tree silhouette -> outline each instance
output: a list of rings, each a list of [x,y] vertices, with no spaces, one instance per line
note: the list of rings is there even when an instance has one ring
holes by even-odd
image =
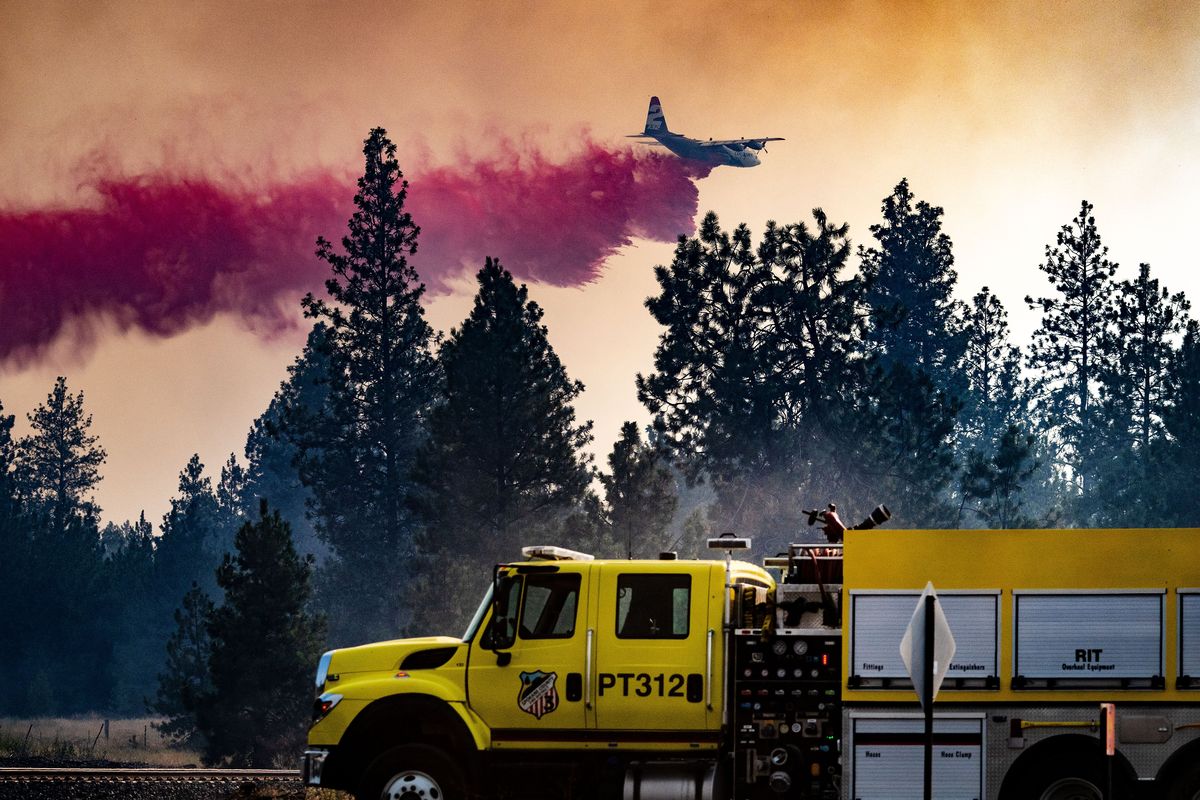
[[[964,502],[972,504],[972,509],[988,527],[1004,529],[1033,526],[1033,521],[1022,513],[1023,504],[1022,491],[1039,464],[1033,459],[1034,437],[1016,424],[1010,424],[998,435],[989,459],[979,450],[971,450],[968,454],[961,487]]]
[[[974,296],[965,320],[965,349],[963,363],[966,388],[964,406],[960,415],[959,442],[960,450],[980,449],[985,456],[991,453],[1002,432],[1010,425],[1023,421],[1025,414],[1025,390],[1021,382],[1021,354],[1019,349],[1009,343],[1008,314],[999,300],[986,286]]]
[[[672,520],[678,501],[672,473],[657,451],[643,441],[635,423],[627,421],[622,426],[620,436],[608,458],[610,472],[599,477],[604,488],[608,524],[613,538],[624,550],[625,557],[633,559],[635,551],[641,557],[653,556],[666,545],[666,531]]]
[[[878,245],[859,249],[863,273],[868,285],[867,301],[871,308],[872,322],[870,340],[885,370],[894,362],[923,371],[930,376],[937,388],[952,397],[960,396],[963,388],[958,368],[965,346],[962,319],[966,309],[952,297],[957,280],[951,240],[941,229],[943,209],[915,199],[905,178],[882,203],[883,223],[872,225],[870,230]]]
[[[318,239],[317,256],[330,265],[332,276],[326,282],[327,299],[307,295],[302,302],[306,315],[324,322],[325,334],[319,345],[328,361],[327,402],[301,425],[293,420],[292,440],[300,449],[301,478],[313,494],[314,521],[336,557],[326,570],[328,597],[333,602],[348,601],[344,613],[334,613],[337,640],[359,641],[394,635],[403,625],[404,593],[413,576],[415,526],[407,498],[413,459],[426,434],[427,417],[440,379],[432,352],[433,334],[420,303],[424,290],[409,259],[416,251],[419,230],[404,207],[407,189],[396,160],[396,149],[382,128],[374,128],[364,143],[365,169],[354,198],[355,208],[339,251],[324,237]],[[362,584],[374,587],[368,604],[359,590]]]
[[[655,267],[660,293],[645,304],[663,330],[655,354],[654,373],[637,376],[639,398],[653,414],[662,445],[692,481],[710,479],[718,496],[713,512],[720,525],[753,529],[768,537],[768,545],[784,543],[801,524],[796,486],[821,494],[846,491],[847,479],[840,464],[831,466],[821,456],[836,450],[861,377],[862,281],[841,275],[848,252],[846,225],[832,225],[819,209],[814,211],[815,226],[769,224],[757,252],[752,248],[748,229],[743,225],[725,233],[712,212],[705,217],[695,238],[680,240],[671,265]]]
[[[207,742],[205,758],[208,763],[263,767],[272,766],[283,758],[291,758],[303,742],[311,701],[311,671],[319,656],[324,635],[324,620],[309,613],[311,560],[297,557],[288,525],[263,502],[258,520],[245,523],[235,536],[235,554],[227,554],[217,573],[217,582],[223,593],[223,602],[207,614],[211,643],[208,665],[211,690],[199,692],[192,704],[198,729]]]
[[[1058,232],[1055,245],[1046,245],[1046,260],[1040,267],[1056,290],[1052,297],[1025,297],[1027,305],[1042,310],[1041,326],[1034,332],[1029,355],[1030,366],[1039,372],[1039,394],[1045,401],[1040,415],[1044,426],[1059,440],[1061,456],[1078,492],[1087,492],[1091,450],[1096,438],[1095,407],[1098,383],[1107,358],[1105,344],[1109,339],[1115,288],[1111,279],[1118,266],[1109,260],[1092,215],[1093,205],[1083,200],[1078,215]]]
[[[488,562],[512,558],[535,531],[556,528],[584,497],[592,474],[581,448],[591,440],[591,422],[577,423],[573,403],[583,390],[582,383],[570,379],[548,340],[542,309],[497,261],[489,258],[477,275],[479,287],[471,313],[459,328],[453,329],[439,350],[445,377],[444,393],[431,418],[431,437],[421,459],[420,477],[426,489],[424,506],[436,538],[434,544],[459,552],[469,550]]]
[[[194,582],[191,588],[183,597],[181,605],[174,613],[176,628],[166,643],[166,659],[163,672],[159,674],[155,701],[151,705],[152,710],[165,718],[154,726],[173,746],[188,747],[203,745],[197,728],[196,709],[199,703],[211,697],[214,691],[211,681],[208,662],[211,648],[211,642],[208,630],[215,607],[203,589]]]
[[[60,533],[65,532],[72,522],[93,521],[100,510],[90,498],[100,479],[99,469],[106,459],[106,452],[98,443],[98,438],[90,433],[92,417],[83,410],[83,392],[70,394],[65,378],[59,376],[46,402],[27,415],[32,431],[19,445],[24,478],[30,500],[47,512],[54,528]]]

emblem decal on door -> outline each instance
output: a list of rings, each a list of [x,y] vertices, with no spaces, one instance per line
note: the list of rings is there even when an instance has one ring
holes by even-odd
[[[547,673],[539,670],[537,671],[520,673],[521,687],[518,694],[518,705],[520,709],[540,719],[546,714],[553,712],[558,707],[559,697],[556,685],[557,673],[553,672]]]

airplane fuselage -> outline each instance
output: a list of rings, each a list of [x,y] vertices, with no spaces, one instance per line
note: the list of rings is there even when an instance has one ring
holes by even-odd
[[[648,135],[679,157],[703,162],[715,165],[724,165],[738,167],[751,167],[759,165],[761,162],[757,154],[744,146],[719,145],[715,146],[706,146],[700,141],[680,134],[668,133],[652,133]]]
[[[724,165],[739,167],[752,167],[761,164],[756,151],[765,150],[766,144],[773,141],[782,141],[781,137],[763,137],[700,141],[669,130],[658,97],[651,97],[643,132],[627,137],[645,140],[650,139],[669,150],[680,158],[698,161],[715,166]]]

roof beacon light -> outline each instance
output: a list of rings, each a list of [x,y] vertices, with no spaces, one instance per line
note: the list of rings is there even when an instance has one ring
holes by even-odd
[[[536,560],[563,561],[591,561],[595,559],[593,555],[551,545],[537,545],[522,548],[522,553],[527,559]]]
[[[737,537],[734,533],[726,532],[717,537],[707,539],[707,548],[715,550],[724,550],[729,551],[750,549],[751,545],[751,539],[744,537]]]

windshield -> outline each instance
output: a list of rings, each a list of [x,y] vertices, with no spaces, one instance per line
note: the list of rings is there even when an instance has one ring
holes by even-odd
[[[463,642],[468,642],[472,641],[492,603],[494,585],[490,584],[479,606],[462,637]]]

